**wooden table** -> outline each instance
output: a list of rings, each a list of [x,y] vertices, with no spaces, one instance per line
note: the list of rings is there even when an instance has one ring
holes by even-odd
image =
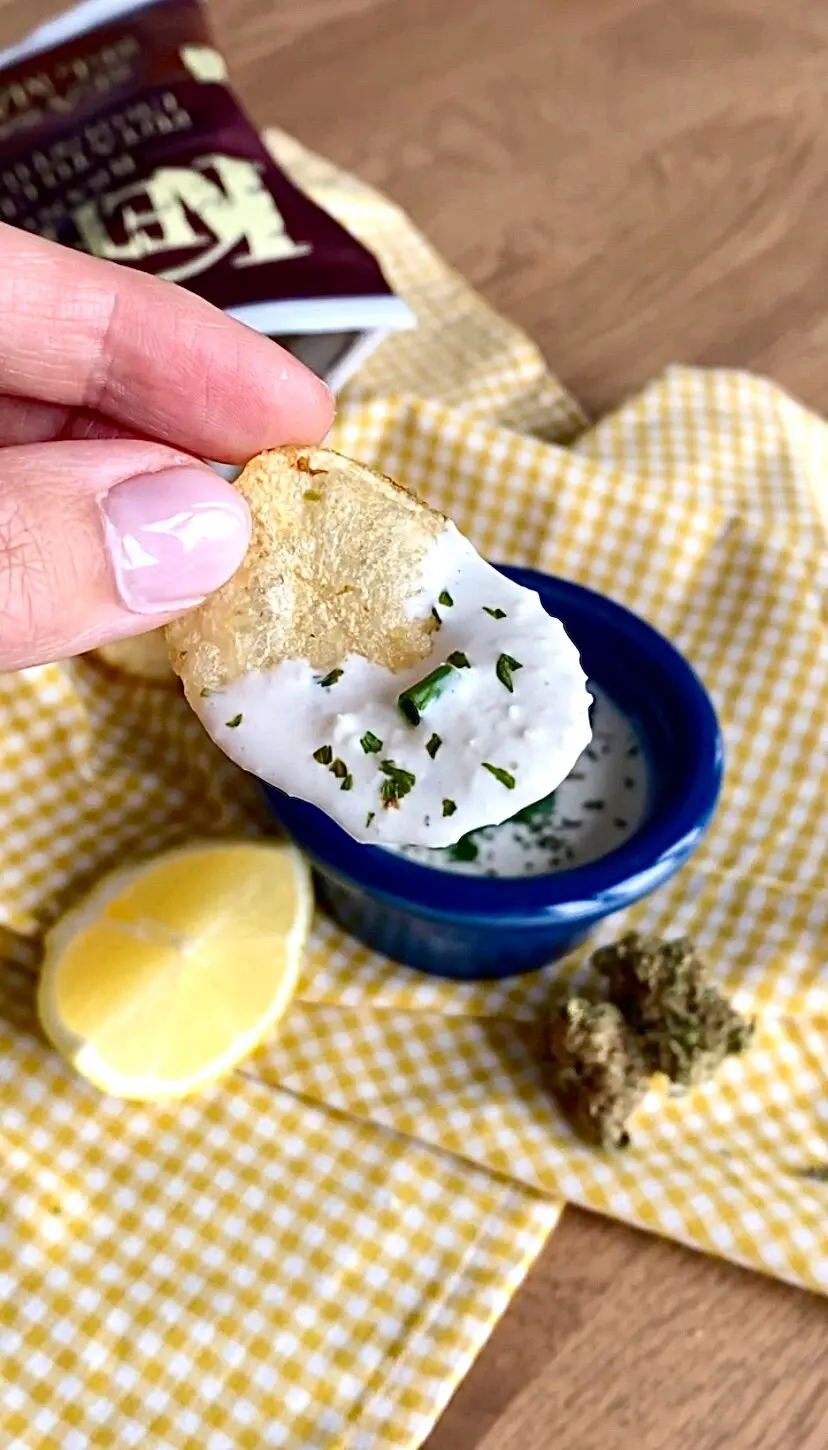
[[[769,373],[818,409],[828,413],[828,5],[825,0],[214,0],[215,23],[237,85],[259,124],[276,122],[398,199],[443,252],[492,302],[532,333],[563,380],[596,412],[606,408],[671,361],[743,365]],[[828,1316],[824,1302],[576,1211],[567,1211],[563,1223],[427,1444],[430,1450],[820,1450],[828,1443]],[[61,0],[0,0],[0,42],[56,9]]]

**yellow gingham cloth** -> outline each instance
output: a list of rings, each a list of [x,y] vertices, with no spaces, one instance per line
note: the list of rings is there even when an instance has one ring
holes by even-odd
[[[273,149],[306,187],[372,246],[421,319],[418,332],[389,341],[364,369],[341,406],[333,444],[395,474],[448,512],[489,556],[536,565],[601,588],[666,630],[699,667],[719,707],[729,749],[726,791],[709,841],[670,887],[628,915],[628,923],[697,935],[740,1005],[761,1015],[751,1054],[684,1098],[646,1104],[629,1153],[609,1158],[575,1142],[542,1086],[542,1023],[551,980],[583,971],[581,958],[524,980],[463,986],[420,976],[372,955],[320,918],[298,998],[279,1036],[221,1088],[175,1109],[125,1106],[97,1096],[59,1063],[33,1029],[30,940],[91,877],[120,858],[195,835],[256,831],[262,825],[250,787],[212,747],[175,691],[116,682],[87,660],[0,677],[0,924],[8,962],[0,976],[0,1364],[0,1444],[22,1450],[119,1446],[344,1450],[414,1447],[424,1436],[557,1219],[559,1195],[813,1288],[828,1289],[827,1185],[800,1175],[828,1158],[824,1029],[828,1008],[825,876],[828,698],[825,626],[828,428],[768,383],[739,375],[675,370],[592,430],[529,342],[489,311],[439,260],[392,205],[277,134]]]

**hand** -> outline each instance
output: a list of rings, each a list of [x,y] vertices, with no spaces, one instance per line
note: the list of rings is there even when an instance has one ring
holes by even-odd
[[[219,587],[238,568],[248,543],[249,520],[244,502],[202,459],[239,464],[263,448],[289,442],[318,443],[330,425],[333,404],[325,386],[286,352],[177,286],[77,253],[0,224],[0,671],[59,659],[164,623]]]

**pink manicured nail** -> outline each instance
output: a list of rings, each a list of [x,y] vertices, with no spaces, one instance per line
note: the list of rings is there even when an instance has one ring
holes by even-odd
[[[119,594],[127,608],[138,614],[165,613],[192,607],[225,582],[241,564],[249,539],[249,515],[245,502],[229,484],[207,468],[183,466],[129,479],[116,485],[102,501],[106,537]]]

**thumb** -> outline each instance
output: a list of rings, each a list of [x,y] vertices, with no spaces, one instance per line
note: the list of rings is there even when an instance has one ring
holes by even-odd
[[[135,440],[50,443],[0,449],[0,672],[71,656],[110,640],[152,629],[196,604],[230,577],[244,556],[249,537],[249,516],[243,499],[208,466],[174,450]]]

